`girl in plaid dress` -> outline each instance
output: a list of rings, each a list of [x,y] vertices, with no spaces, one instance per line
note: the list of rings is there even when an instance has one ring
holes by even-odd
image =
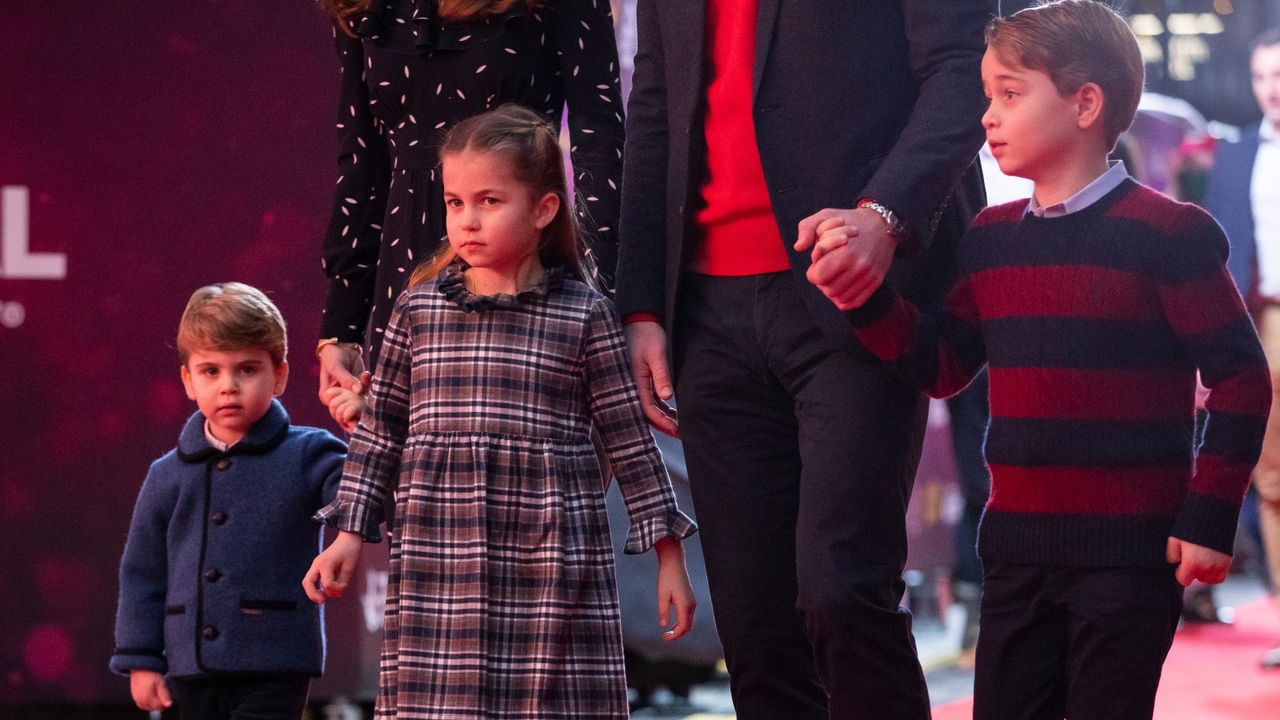
[[[446,137],[441,152],[449,247],[415,272],[388,325],[366,412],[354,433],[337,500],[316,516],[342,532],[315,561],[303,582],[314,602],[341,595],[355,568],[362,542],[378,542],[384,497],[394,488],[395,507],[377,718],[624,718],[628,716],[620,622],[600,466],[591,436],[596,430],[631,515],[626,553],[657,549],[660,622],[666,626],[673,608],[677,621],[663,636],[673,640],[691,629],[694,607],[680,541],[694,531],[693,522],[680,512],[634,391],[619,327],[610,302],[588,284],[555,133],[536,113],[508,105],[458,124]],[[335,390],[331,405],[360,412],[363,400],[349,391]]]

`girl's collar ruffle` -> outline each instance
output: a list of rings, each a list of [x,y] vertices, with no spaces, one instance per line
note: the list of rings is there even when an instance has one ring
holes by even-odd
[[[368,8],[352,21],[353,32],[358,36],[369,39],[391,52],[410,55],[425,55],[436,50],[461,50],[504,35],[511,21],[530,14],[530,9],[521,2],[503,14],[474,22],[442,24],[438,19],[438,0],[373,0]]]
[[[445,268],[440,274],[437,284],[438,291],[465,312],[479,312],[500,308],[511,308],[546,296],[562,284],[566,271],[562,265],[546,269],[541,279],[533,288],[514,294],[479,295],[467,290],[464,273],[467,266],[461,263],[453,263]]]

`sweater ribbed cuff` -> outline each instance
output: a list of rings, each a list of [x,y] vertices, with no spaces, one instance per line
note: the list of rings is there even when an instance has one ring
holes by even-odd
[[[1233,554],[1235,536],[1239,513],[1239,506],[1217,498],[1193,492],[1188,494],[1176,518],[1170,534],[1178,539],[1215,550],[1229,555]]]

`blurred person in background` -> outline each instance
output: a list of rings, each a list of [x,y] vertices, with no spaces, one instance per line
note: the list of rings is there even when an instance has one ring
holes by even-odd
[[[1280,28],[1273,28],[1261,34],[1254,44],[1251,55],[1252,87],[1263,117],[1258,126],[1245,129],[1238,142],[1220,144],[1206,191],[1205,206],[1223,226],[1232,244],[1228,267],[1252,311],[1272,373],[1273,389],[1280,388],[1280,193]],[[1253,486],[1257,495],[1259,518],[1272,593],[1280,596],[1280,408],[1273,402],[1261,456],[1253,477]],[[1263,656],[1262,666],[1280,669],[1280,645]]]

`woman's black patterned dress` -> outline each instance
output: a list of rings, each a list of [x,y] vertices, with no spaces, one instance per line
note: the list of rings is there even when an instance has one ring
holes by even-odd
[[[486,21],[444,25],[437,20],[435,0],[374,0],[372,7],[352,21],[353,37],[335,28],[335,39],[342,72],[338,126],[340,171],[329,228],[324,241],[322,262],[329,281],[321,336],[366,343],[372,368],[391,309],[415,265],[438,249],[445,233],[437,148],[444,132],[458,121],[511,101],[543,113],[558,128],[567,102],[573,173],[582,218],[604,280],[610,282],[616,258],[616,228],[623,130],[617,56],[609,0],[547,0],[530,9],[523,6]]]

